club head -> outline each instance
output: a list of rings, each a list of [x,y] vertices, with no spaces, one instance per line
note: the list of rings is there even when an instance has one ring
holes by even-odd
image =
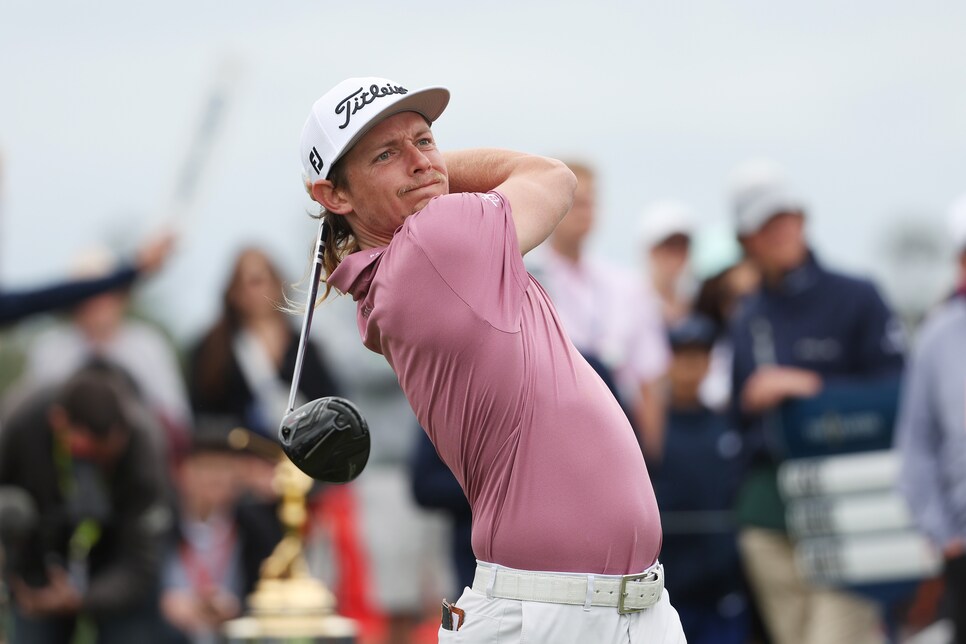
[[[341,397],[324,397],[305,404],[287,414],[283,419],[278,432],[278,437],[284,452],[299,469],[314,479],[331,483],[346,483],[356,478],[364,468],[368,460],[371,442],[368,425],[356,406],[351,402]]]

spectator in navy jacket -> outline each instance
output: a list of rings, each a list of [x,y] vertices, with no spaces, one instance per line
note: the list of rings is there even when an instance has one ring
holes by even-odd
[[[738,238],[746,254],[762,273],[762,288],[743,303],[730,330],[734,349],[732,407],[737,422],[743,430],[748,468],[738,498],[739,519],[743,526],[739,538],[749,580],[757,596],[767,628],[776,644],[807,642],[881,642],[883,637],[877,605],[852,594],[813,586],[802,579],[794,564],[793,547],[785,532],[783,507],[776,480],[777,465],[784,456],[776,450],[769,429],[787,400],[816,396],[824,387],[899,379],[903,365],[903,332],[900,324],[871,282],[830,271],[821,264],[805,240],[805,205],[789,186],[776,165],[756,161],[742,166],[735,174],[733,197]]]
[[[664,538],[660,559],[676,575],[666,580],[666,587],[676,606],[688,641],[692,644],[744,644],[748,635],[748,612],[736,540],[736,526],[732,512],[733,498],[739,475],[741,440],[725,415],[707,408],[700,400],[699,389],[708,371],[716,330],[713,321],[702,316],[692,315],[672,325],[669,330],[672,357],[668,374],[669,396],[663,459],[650,470],[661,513]]]

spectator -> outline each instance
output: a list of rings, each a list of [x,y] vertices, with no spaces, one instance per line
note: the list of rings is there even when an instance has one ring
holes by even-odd
[[[191,352],[189,386],[193,406],[201,424],[216,423],[240,425],[265,437],[274,439],[281,419],[287,409],[289,391],[298,345],[298,334],[281,308],[285,300],[282,280],[275,266],[264,252],[255,248],[246,248],[238,254],[223,296],[221,316]],[[317,348],[310,342],[306,348],[299,389],[300,398],[296,405],[324,396],[338,393],[331,371]]]
[[[737,501],[742,528],[739,539],[749,581],[756,595],[765,623],[775,643],[881,642],[883,637],[877,604],[849,592],[814,586],[804,580],[794,563],[793,546],[785,530],[783,504],[778,492],[776,472],[783,455],[777,448],[771,430],[785,401],[815,396],[825,387],[859,383],[871,384],[899,378],[903,362],[902,328],[871,282],[828,271],[809,248],[804,235],[805,208],[774,164],[757,162],[743,166],[735,173],[734,204],[738,236],[746,255],[762,271],[762,288],[745,302],[734,321],[731,337],[734,350],[732,405],[745,436],[749,465]]]
[[[714,324],[716,339],[707,376],[701,386],[701,399],[704,404],[716,410],[726,411],[731,397],[732,357],[733,353],[728,332],[733,315],[744,298],[758,289],[760,284],[760,275],[754,264],[746,258],[742,258],[702,282],[694,306],[695,313],[706,317]]]
[[[179,634],[173,641],[203,644],[220,642],[219,629],[224,622],[240,615],[244,609],[247,596],[255,589],[261,562],[268,556],[281,537],[279,530],[267,535],[260,521],[251,521],[242,497],[245,491],[242,471],[247,465],[249,456],[231,449],[225,433],[201,430],[194,434],[190,449],[180,462],[177,470],[178,512],[174,533],[164,561],[161,605],[164,616]]]
[[[79,617],[89,617],[96,626],[99,644],[125,644],[135,641],[151,642],[160,622],[157,610],[160,540],[171,523],[158,445],[145,423],[150,422],[126,381],[105,366],[86,367],[58,389],[38,391],[14,410],[0,437],[0,484],[19,487],[28,493],[38,517],[29,537],[16,552],[7,552],[7,574],[13,595],[13,632],[10,644],[69,644]]]
[[[174,450],[183,447],[191,421],[187,393],[178,359],[168,341],[155,327],[127,316],[129,302],[128,291],[114,290],[90,297],[73,308],[69,322],[43,332],[32,343],[27,352],[25,371],[21,379],[28,390],[35,387],[61,383],[82,365],[92,360],[102,360],[125,370],[132,378],[142,396],[164,430],[168,448]],[[76,268],[77,276],[94,279],[112,273],[114,260],[104,251],[94,251],[81,258]]]
[[[699,387],[707,373],[715,337],[714,325],[708,318],[692,315],[678,322],[669,329],[672,358],[668,376],[669,406],[664,453],[661,463],[650,470],[661,513],[664,538],[661,554],[662,562],[677,573],[665,583],[674,600],[688,641],[692,644],[745,644],[748,632],[747,607],[736,540],[736,525],[731,511],[739,475],[741,440],[724,416],[705,407],[699,399]]]
[[[958,256],[960,273],[957,291],[942,307],[932,313],[923,326],[907,375],[896,438],[902,461],[900,487],[907,500],[915,523],[944,556],[944,576],[948,613],[953,620],[956,644],[966,643],[966,431],[966,272],[966,194],[951,208],[951,234]]]
[[[662,200],[646,206],[640,221],[640,245],[645,254],[646,273],[661,302],[661,313],[665,324],[670,325],[682,320],[690,313],[697,285],[690,266],[691,245],[694,234],[694,218],[689,208],[683,203],[673,200]]]
[[[589,166],[575,161],[567,164],[577,177],[578,184],[571,209],[552,233],[531,266],[531,271],[552,298],[563,327],[576,347],[598,370],[604,372],[604,380],[616,383],[618,399],[629,413],[647,457],[659,458],[664,412],[661,403],[661,379],[667,368],[669,354],[657,299],[652,290],[618,267],[602,259],[589,256],[585,245],[597,218],[595,173]]]
[[[127,288],[140,276],[154,273],[163,265],[173,248],[174,237],[166,232],[157,236],[148,238],[140,248],[134,260],[123,264],[111,273],[103,277],[64,282],[33,289],[25,289],[10,291],[0,291],[0,325],[8,324],[19,321],[33,314],[63,310],[77,304],[90,297],[115,290]]]
[[[174,242],[174,236],[168,233],[161,233],[146,240],[139,250],[135,259],[119,267],[112,273],[102,277],[57,283],[39,288],[8,291],[0,290],[0,326],[13,323],[34,314],[63,310],[75,305],[92,296],[118,289],[128,288],[138,276],[153,273],[161,267],[171,252]],[[0,197],[2,197],[3,179],[2,157],[0,157]]]

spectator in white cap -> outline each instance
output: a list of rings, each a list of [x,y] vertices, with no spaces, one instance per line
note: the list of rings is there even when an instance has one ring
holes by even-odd
[[[732,196],[737,236],[747,257],[762,273],[761,287],[741,304],[731,327],[733,354],[731,407],[743,434],[748,466],[737,499],[737,515],[740,526],[739,541],[747,574],[768,632],[775,644],[806,644],[822,642],[870,643],[883,641],[878,605],[855,594],[814,585],[804,578],[795,563],[794,547],[786,532],[784,504],[778,491],[777,470],[782,460],[795,457],[778,446],[786,443],[774,434],[775,420],[789,400],[818,396],[823,389],[895,386],[903,367],[903,339],[901,327],[872,282],[829,271],[813,256],[804,234],[805,208],[803,200],[792,190],[779,167],[770,161],[753,161],[739,167],[733,175]],[[800,436],[806,423],[784,422],[785,435]]]
[[[694,218],[688,206],[676,200],[666,199],[651,203],[642,214],[639,227],[639,243],[645,254],[646,269],[651,283],[661,300],[664,323],[670,325],[682,320],[690,313],[696,290],[696,283],[690,268],[691,244],[695,230]]]
[[[900,486],[916,524],[944,557],[944,585],[949,613],[953,620],[956,644],[966,643],[966,430],[966,361],[962,360],[966,352],[966,193],[952,205],[949,217],[949,230],[961,270],[957,293],[930,315],[922,326],[906,379],[897,431],[897,446],[901,456]]]

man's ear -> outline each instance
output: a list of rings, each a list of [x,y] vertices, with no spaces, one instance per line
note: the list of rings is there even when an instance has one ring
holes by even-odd
[[[331,181],[325,180],[321,180],[314,183],[311,188],[312,197],[325,208],[325,210],[332,213],[344,215],[352,212],[352,208],[351,204],[347,198],[344,190],[335,188]]]

